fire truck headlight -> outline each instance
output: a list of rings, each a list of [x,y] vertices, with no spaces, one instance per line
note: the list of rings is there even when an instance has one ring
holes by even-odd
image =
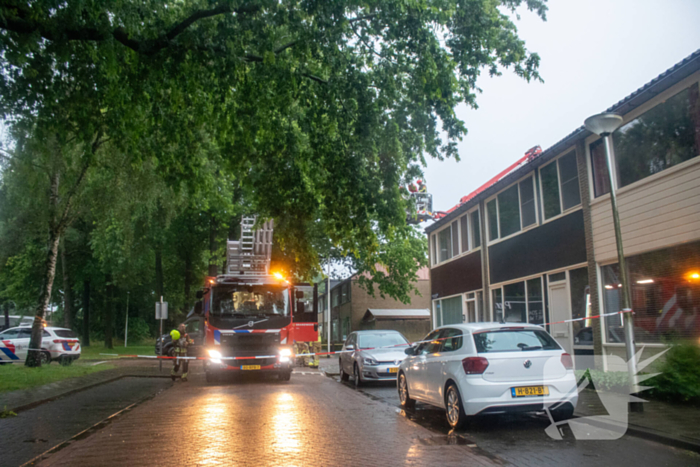
[[[279,350],[279,361],[283,363],[289,362],[292,355],[292,353],[291,349],[284,348]]]
[[[221,360],[222,356],[220,352],[216,350],[208,350],[208,353],[211,358],[211,361],[214,363],[221,364],[222,362]]]

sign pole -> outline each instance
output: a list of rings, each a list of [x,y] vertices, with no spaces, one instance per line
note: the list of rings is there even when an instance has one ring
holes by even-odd
[[[326,288],[327,308],[327,352],[331,352],[331,299],[331,291],[330,284],[331,286],[330,275],[330,259],[328,263],[327,284]],[[330,358],[330,353],[327,357]]]
[[[160,324],[160,336],[161,340],[160,353],[161,358],[163,356],[164,340],[162,336],[163,336],[163,298],[161,295],[160,300],[159,312]],[[162,372],[162,359],[163,358],[159,359],[159,371]]]

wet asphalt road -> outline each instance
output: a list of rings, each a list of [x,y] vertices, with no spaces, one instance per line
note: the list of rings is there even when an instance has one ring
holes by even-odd
[[[0,419],[0,467],[21,465],[126,407],[156,394],[172,385],[170,379],[154,378],[138,378],[128,377],[73,394],[19,413],[17,417]]]
[[[543,466],[637,465],[642,466],[700,466],[700,454],[671,447],[629,435],[617,440],[603,441],[577,441],[567,428],[564,440],[553,440],[544,432],[550,423],[545,415],[493,415],[473,418],[460,432],[452,432],[445,418],[444,410],[417,402],[415,410],[405,411],[401,410],[395,383],[369,383],[357,391],[373,400],[380,401],[396,408],[397,413],[436,433],[457,435],[468,443],[516,465]],[[341,385],[354,388],[353,380],[343,384],[336,376],[335,381]]]
[[[107,424],[89,432],[42,460],[38,465],[65,466],[100,465],[389,465],[484,465],[562,466],[615,465],[700,466],[700,455],[630,436],[614,441],[576,441],[570,433],[561,441],[552,440],[543,432],[550,422],[544,417],[527,415],[482,417],[472,420],[464,430],[452,433],[444,420],[444,411],[420,404],[410,412],[401,411],[394,383],[374,383],[355,391],[353,384],[298,369],[289,382],[254,377],[208,384],[195,368],[191,383],[172,384],[167,379],[145,378],[127,378],[75,394],[21,413],[19,417],[0,420],[0,466],[20,465],[120,410],[138,401],[147,400]],[[173,452],[179,453],[173,464]]]

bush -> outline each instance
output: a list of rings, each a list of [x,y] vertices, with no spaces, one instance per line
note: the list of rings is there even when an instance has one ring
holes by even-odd
[[[700,347],[693,343],[679,343],[671,346],[665,356],[665,360],[658,368],[661,374],[644,383],[654,388],[650,392],[655,398],[676,402],[700,403]]]
[[[129,321],[128,337],[130,342],[142,342],[148,339],[151,335],[149,327],[145,320],[142,318],[136,317],[138,318],[131,318]]]
[[[577,370],[576,373],[577,381],[581,382],[582,378],[586,377],[586,374],[589,374],[592,383],[596,390],[600,390],[614,392],[624,392],[629,390],[629,378],[627,372],[616,372],[610,371],[606,372],[601,370],[589,369],[584,370]],[[590,384],[587,388],[591,388]]]

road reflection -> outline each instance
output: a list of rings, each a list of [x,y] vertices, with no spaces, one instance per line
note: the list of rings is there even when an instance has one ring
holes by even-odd
[[[222,461],[228,457],[230,449],[226,442],[230,434],[231,417],[230,402],[223,394],[210,394],[208,397],[200,399],[202,404],[196,404],[192,407],[194,410],[201,411],[201,433],[199,437],[201,449],[197,466],[222,465]]]
[[[271,448],[277,453],[282,454],[294,454],[300,452],[300,441],[299,436],[301,432],[301,428],[300,424],[302,416],[298,413],[294,398],[290,393],[282,393],[276,396],[276,402],[272,408],[272,444]]]

